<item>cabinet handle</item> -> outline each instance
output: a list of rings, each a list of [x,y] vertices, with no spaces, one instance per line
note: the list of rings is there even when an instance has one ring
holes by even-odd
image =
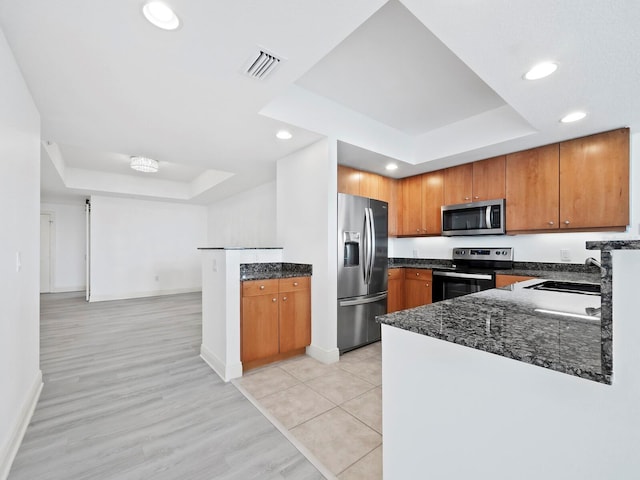
[[[481,197],[478,196],[474,196],[474,199],[478,199]]]
[[[416,276],[420,276],[420,273],[418,272],[416,272]]]
[[[264,285],[260,285],[260,290],[264,290],[265,288],[265,286]]]
[[[564,221],[565,225],[569,225],[570,223],[570,221],[568,220],[566,220]]]
[[[294,286],[298,286],[298,282],[294,282],[293,285]]]
[[[283,298],[283,301],[287,301],[287,297],[285,295]]]
[[[471,198],[469,197],[464,197],[464,200],[468,200]]]
[[[554,225],[554,222],[553,221],[549,221],[548,224],[550,225]]]
[[[273,297],[272,302],[276,302],[277,300],[278,299],[274,298]]]
[[[428,283],[426,283],[425,286],[428,287],[431,285]]]
[[[416,232],[419,233],[421,229],[419,227],[417,230],[416,228]]]

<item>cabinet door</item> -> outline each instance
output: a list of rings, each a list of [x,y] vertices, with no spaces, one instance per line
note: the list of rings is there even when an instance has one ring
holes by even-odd
[[[444,205],[467,203],[472,201],[473,169],[473,164],[471,163],[445,169],[443,174],[444,182]]]
[[[500,156],[479,161],[473,163],[473,201],[479,201],[505,198],[505,166],[506,156]]]
[[[247,362],[278,354],[279,349],[278,316],[278,294],[266,294],[262,295],[243,296],[241,308],[241,362]]]
[[[422,224],[423,234],[430,235],[440,235],[442,230],[441,225],[441,208],[443,204],[444,196],[444,189],[443,170],[427,173],[422,175]]]
[[[511,231],[540,230],[549,230],[558,229],[559,210],[559,144],[555,144],[507,155],[506,160],[506,230]]]
[[[362,171],[360,174],[360,191],[359,195],[365,197],[376,199],[380,200],[380,183],[381,177],[374,173]]]
[[[303,348],[311,343],[311,310],[310,293],[308,289],[296,291],[279,293],[279,315],[280,345],[280,353],[285,353],[292,350]]]
[[[560,228],[625,227],[629,222],[629,129],[621,129],[560,143]]]
[[[388,236],[397,236],[398,234],[397,224],[398,212],[398,189],[397,187],[398,181],[394,179],[382,176],[380,176],[378,185],[379,191],[379,199],[388,203]]]
[[[354,195],[360,195],[360,182],[361,172],[355,169],[346,166],[338,165],[337,177],[338,181],[338,193],[344,193]]]
[[[422,176],[414,176],[402,179],[402,206],[403,210],[402,227],[402,235],[418,235],[422,234]]]
[[[405,308],[412,308],[431,303],[432,291],[431,281],[421,280],[405,280]]]
[[[390,313],[404,309],[404,276],[401,268],[388,269],[388,288],[387,309],[387,313]]]

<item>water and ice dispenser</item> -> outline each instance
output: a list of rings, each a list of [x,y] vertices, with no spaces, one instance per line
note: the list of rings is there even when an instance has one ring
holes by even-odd
[[[360,248],[360,232],[352,232],[347,231],[343,232],[344,240],[344,267],[352,267],[359,266],[359,262],[360,256],[359,252]]]

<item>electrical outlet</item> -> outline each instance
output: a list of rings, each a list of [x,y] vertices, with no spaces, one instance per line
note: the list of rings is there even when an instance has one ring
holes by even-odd
[[[565,262],[569,262],[571,261],[571,257],[570,250],[566,249],[561,249],[560,252],[561,261]]]

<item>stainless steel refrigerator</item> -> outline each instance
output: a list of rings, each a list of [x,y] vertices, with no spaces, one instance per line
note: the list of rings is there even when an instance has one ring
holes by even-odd
[[[381,339],[380,325],[375,322],[375,316],[385,314],[387,309],[388,229],[388,203],[359,196],[338,193],[338,261],[337,344],[341,353]]]

